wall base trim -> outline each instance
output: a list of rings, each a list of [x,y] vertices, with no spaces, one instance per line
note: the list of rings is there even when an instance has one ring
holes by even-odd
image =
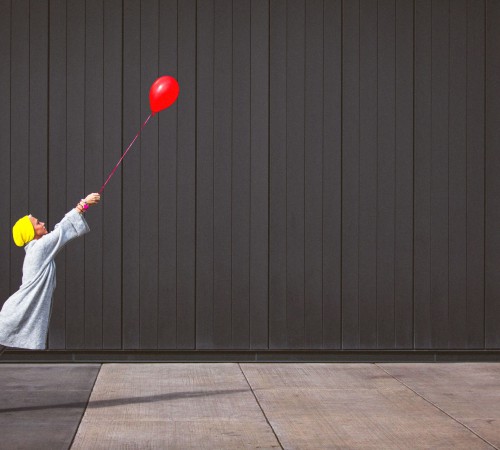
[[[0,357],[0,363],[104,363],[121,362],[125,363],[142,362],[340,362],[361,362],[365,363],[376,362],[500,362],[500,349],[486,350],[58,350],[32,351],[9,349]]]

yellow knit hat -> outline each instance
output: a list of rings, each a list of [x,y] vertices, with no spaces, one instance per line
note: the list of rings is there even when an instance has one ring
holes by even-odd
[[[22,247],[32,240],[34,238],[35,234],[34,228],[30,219],[28,215],[18,220],[13,227],[12,231],[13,235],[13,240],[17,246]]]

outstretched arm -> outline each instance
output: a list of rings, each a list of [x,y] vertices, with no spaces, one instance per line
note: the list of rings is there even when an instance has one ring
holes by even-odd
[[[100,200],[100,194],[93,193],[88,195],[83,199],[69,212],[65,216],[55,227],[53,231],[47,234],[38,240],[37,245],[46,257],[54,257],[57,253],[66,243],[75,238],[84,235],[90,230],[83,214],[91,205],[97,204]]]

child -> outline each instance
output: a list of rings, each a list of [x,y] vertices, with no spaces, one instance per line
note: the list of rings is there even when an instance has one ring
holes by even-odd
[[[56,270],[54,258],[57,254],[70,240],[83,235],[90,231],[87,223],[83,215],[90,205],[98,204],[101,195],[92,193],[78,203],[76,207],[66,214],[50,233],[45,229],[45,224],[31,215],[25,216],[17,221],[13,228],[13,238],[16,245],[24,248],[26,253],[23,265],[23,271],[22,284],[17,292],[7,299],[0,312],[0,345],[4,346],[0,354],[8,347],[13,347],[29,349],[45,349],[52,303],[52,297],[56,284]]]

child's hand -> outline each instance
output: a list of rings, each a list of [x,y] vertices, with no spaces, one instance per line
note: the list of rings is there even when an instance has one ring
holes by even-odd
[[[93,194],[90,194],[84,199],[85,201],[88,205],[92,205],[97,204],[100,200],[100,194],[96,193],[91,193]]]

